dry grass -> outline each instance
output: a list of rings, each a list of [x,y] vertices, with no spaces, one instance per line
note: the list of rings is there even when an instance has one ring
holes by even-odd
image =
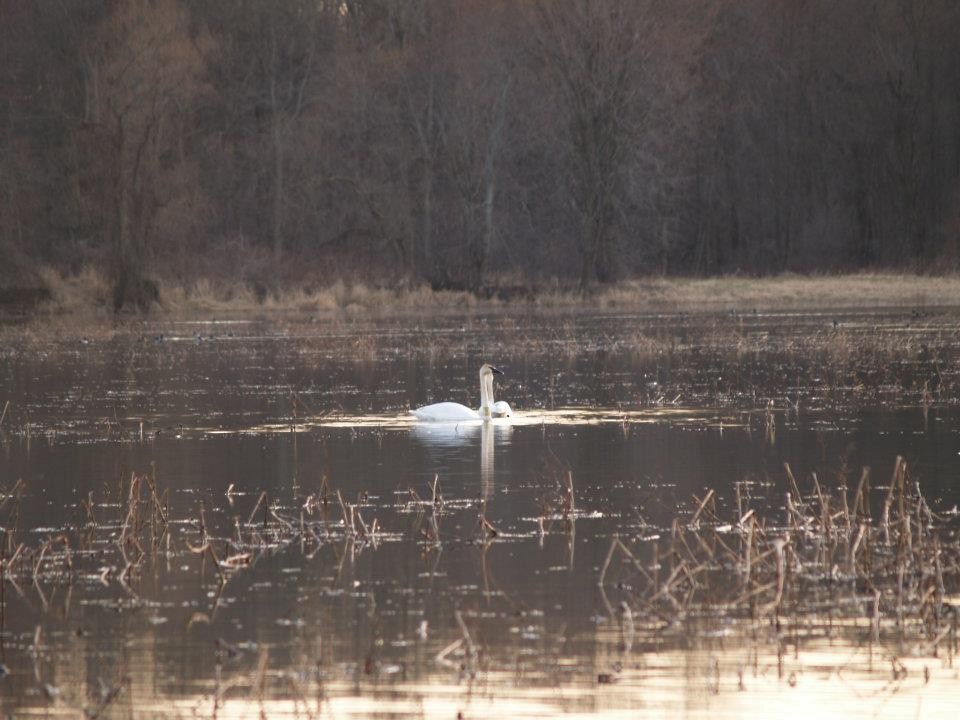
[[[646,311],[773,310],[800,310],[884,307],[936,307],[960,305],[960,276],[923,276],[908,274],[866,274],[818,276],[785,275],[763,278],[732,276],[704,279],[678,278],[654,278],[625,281],[584,294],[568,289],[532,289],[520,299],[505,300],[481,298],[469,292],[435,291],[425,286],[387,288],[340,281],[325,286],[301,285],[258,293],[242,282],[205,279],[186,284],[171,279],[161,280],[161,302],[156,311],[159,315],[194,316],[215,313],[286,312],[354,316],[426,311],[437,312],[521,306],[549,309],[584,308]],[[36,313],[47,318],[64,315],[92,317],[109,317],[109,283],[101,271],[89,267],[77,275],[65,276],[48,269],[41,274],[53,298]]]
[[[854,275],[818,276],[783,275],[763,278],[732,276],[704,279],[666,278],[626,281],[600,291],[593,300],[595,304],[606,307],[638,307],[692,309],[716,308],[746,310],[886,307],[955,305],[960,303],[960,276],[927,277],[910,274],[883,274],[863,273]]]
[[[40,307],[41,314],[55,314],[69,312],[75,312],[85,314],[107,314],[112,295],[109,281],[103,273],[93,267],[88,267],[75,275],[64,275],[49,268],[42,269],[39,274],[43,283],[50,291],[52,300]]]
[[[434,291],[424,286],[392,289],[339,281],[325,287],[297,286],[258,294],[248,284],[221,280],[203,279],[187,284],[168,279],[160,281],[161,301],[155,312],[161,315],[192,316],[212,313],[284,312],[359,315],[389,311],[404,312],[427,308],[462,310],[477,306],[479,302],[474,294],[462,292]],[[51,301],[39,307],[37,315],[48,318],[60,315],[74,315],[93,317],[108,315],[111,294],[108,280],[102,272],[88,267],[79,274],[66,276],[49,269],[43,271],[42,277],[52,296]]]

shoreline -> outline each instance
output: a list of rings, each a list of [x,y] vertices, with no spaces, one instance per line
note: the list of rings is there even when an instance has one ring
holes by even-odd
[[[424,286],[388,288],[359,283],[291,287],[259,297],[244,284],[202,280],[186,285],[161,283],[160,303],[143,312],[113,313],[109,303],[109,284],[101,274],[89,270],[68,278],[52,272],[43,273],[50,298],[29,306],[0,306],[0,322],[34,325],[68,318],[85,323],[204,318],[213,314],[226,317],[254,314],[265,317],[287,314],[301,314],[334,318],[372,317],[520,311],[583,310],[663,313],[817,311],[905,309],[926,310],[960,307],[960,275],[932,276],[895,273],[862,273],[827,276],[782,275],[757,278],[734,276],[707,278],[640,278],[597,287],[584,294],[572,289],[494,284],[487,297],[465,291],[436,291]]]

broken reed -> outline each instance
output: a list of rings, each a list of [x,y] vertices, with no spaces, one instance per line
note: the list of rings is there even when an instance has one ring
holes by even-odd
[[[21,500],[27,485],[20,479],[7,491],[0,495],[0,532],[2,536],[2,568],[6,577],[11,580],[28,576],[35,582],[45,576],[65,577],[71,581],[77,570],[74,560],[75,552],[89,557],[107,545],[114,546],[120,559],[116,566],[100,572],[100,581],[106,584],[111,574],[124,586],[133,572],[139,568],[149,553],[155,556],[163,541],[169,541],[169,491],[159,493],[153,471],[148,474],[121,475],[116,486],[116,506],[120,509],[114,518],[98,517],[98,507],[91,492],[80,502],[76,516],[59,532],[49,536],[33,548],[21,539],[19,524]]]
[[[923,641],[933,654],[945,639],[951,658],[956,649],[956,595],[960,582],[960,546],[956,513],[941,516],[933,511],[901,457],[897,457],[888,487],[879,492],[871,489],[869,469],[864,469],[852,495],[844,483],[830,492],[814,473],[809,476],[810,491],[803,495],[788,463],[784,465],[783,514],[766,515],[751,506],[739,483],[735,489],[736,517],[721,517],[714,490],[695,500],[691,511],[675,518],[665,536],[652,541],[629,543],[614,537],[601,569],[599,584],[610,616],[637,618],[674,624],[693,617],[713,615],[772,621],[778,629],[782,620],[863,620],[875,642],[888,635]],[[624,596],[620,612],[615,614],[606,592],[613,586]],[[622,558],[621,568],[612,573],[616,556]]]
[[[227,582],[229,572],[250,565],[256,553],[300,541],[302,549],[313,552],[326,542],[340,537],[356,544],[377,544],[382,531],[377,517],[368,523],[361,510],[362,497],[355,504],[344,500],[339,490],[333,492],[324,476],[317,492],[296,500],[293,508],[284,508],[272,501],[266,491],[260,493],[248,513],[236,514],[237,495],[232,484],[225,493],[229,507],[226,512],[211,513],[202,499],[193,518],[172,519],[169,490],[160,490],[153,469],[148,473],[120,474],[115,486],[108,490],[107,503],[98,504],[92,491],[80,502],[75,518],[60,530],[34,546],[19,538],[20,501],[27,487],[21,480],[0,495],[0,569],[4,578],[16,584],[25,579],[32,581],[40,592],[40,581],[73,584],[78,574],[97,578],[103,586],[115,581],[130,595],[137,596],[134,585],[146,566],[184,551],[202,556],[201,571],[209,560],[222,584]],[[173,525],[179,525],[176,539],[172,536]],[[229,527],[226,536],[217,533]],[[299,517],[289,514],[299,509]]]

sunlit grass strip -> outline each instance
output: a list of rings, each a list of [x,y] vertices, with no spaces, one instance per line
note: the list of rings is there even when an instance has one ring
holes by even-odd
[[[718,309],[744,311],[960,306],[960,275],[925,276],[906,273],[858,273],[854,274],[804,276],[790,274],[759,278],[736,276],[709,278],[638,278],[596,287],[586,292],[549,283],[492,280],[483,294],[466,291],[435,290],[423,285],[378,286],[362,282],[303,280],[256,291],[241,281],[222,278],[200,278],[186,282],[177,278],[160,278],[161,300],[154,312],[172,316],[194,316],[212,313],[286,312],[320,314],[377,315],[423,311],[460,311],[509,306],[612,308],[659,311]],[[69,276],[47,269],[40,274],[53,299],[40,308],[40,315],[69,313],[90,316],[110,316],[110,284],[102,270],[88,268]]]

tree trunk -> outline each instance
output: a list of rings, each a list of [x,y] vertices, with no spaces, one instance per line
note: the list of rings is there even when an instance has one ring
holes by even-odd
[[[276,33],[272,32],[271,37],[270,107],[271,111],[271,138],[273,162],[273,184],[271,226],[271,237],[275,270],[279,270],[283,252],[283,215],[284,169],[283,134],[281,125],[280,108],[277,93],[277,78],[278,70]]]

